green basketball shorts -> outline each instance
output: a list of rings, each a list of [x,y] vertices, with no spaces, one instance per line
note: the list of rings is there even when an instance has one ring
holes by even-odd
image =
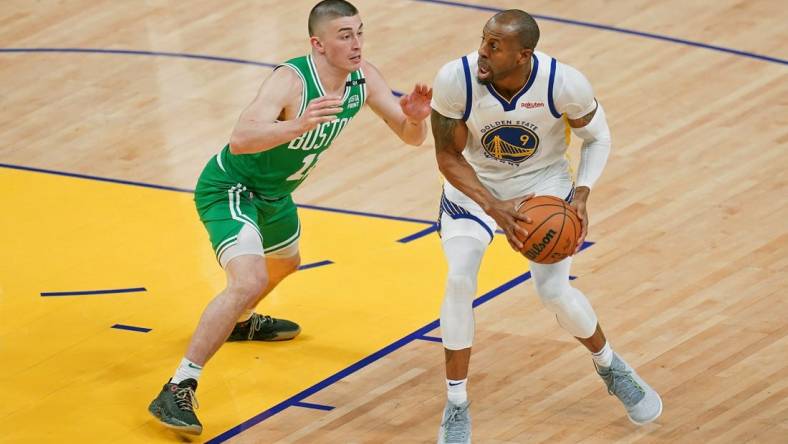
[[[245,224],[251,226],[261,238],[264,252],[268,255],[293,245],[300,238],[300,224],[295,203],[290,195],[274,199],[265,198],[254,193],[244,184],[234,180],[221,168],[214,155],[207,164],[198,180],[194,198],[199,216],[209,234],[217,259],[221,258],[222,253],[238,242],[238,235]]]

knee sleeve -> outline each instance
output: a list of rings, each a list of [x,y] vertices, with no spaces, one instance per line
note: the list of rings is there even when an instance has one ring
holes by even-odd
[[[563,261],[552,265],[542,265],[532,264],[532,274],[534,275],[536,288],[542,302],[547,309],[556,315],[558,323],[573,336],[581,338],[588,338],[594,334],[598,322],[595,312],[583,293],[569,285],[568,276],[569,264],[562,264]]]
[[[590,337],[594,334],[598,320],[586,297],[578,290],[568,285],[568,289],[559,297],[555,298],[542,298],[542,302],[547,309],[554,313],[559,324],[572,335],[579,338],[586,338]]]
[[[475,279],[467,276],[449,275],[446,285],[446,291],[441,309],[440,320],[443,344],[445,348],[452,350],[459,350],[471,347],[474,335],[474,318],[472,305],[476,290]]]
[[[474,335],[474,318],[472,306],[477,287],[477,276],[482,257],[487,245],[475,238],[462,236],[444,240],[443,245],[449,268],[443,304],[442,303],[440,318],[443,344],[445,348],[452,350],[459,350],[471,347]]]

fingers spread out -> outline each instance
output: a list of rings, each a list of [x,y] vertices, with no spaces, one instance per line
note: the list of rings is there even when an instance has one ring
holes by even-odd
[[[432,89],[425,84],[421,83],[417,83],[414,87],[412,95],[424,96],[428,100],[432,98]]]

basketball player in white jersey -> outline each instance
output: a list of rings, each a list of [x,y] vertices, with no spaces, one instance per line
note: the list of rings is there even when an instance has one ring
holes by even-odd
[[[523,219],[515,210],[522,202],[535,195],[551,195],[571,201],[584,223],[578,246],[587,234],[586,201],[607,160],[611,143],[603,108],[595,98],[590,84],[581,73],[543,53],[534,51],[539,37],[538,25],[530,15],[520,10],[507,10],[495,15],[485,25],[479,51],[448,63],[440,70],[433,84],[432,123],[438,165],[446,180],[442,197],[439,225],[443,249],[448,262],[448,275],[440,319],[445,350],[448,399],[441,423],[438,443],[470,443],[471,429],[466,387],[474,328],[472,307],[481,259],[497,228],[503,229],[513,249],[520,251],[527,233],[516,222]],[[538,293],[545,307],[556,315],[558,323],[590,351],[597,372],[607,385],[608,391],[622,402],[631,421],[637,424],[650,423],[662,412],[662,400],[610,346],[586,297],[568,283],[571,257],[550,265],[531,263],[530,268]],[[577,182],[573,183],[568,162],[565,157],[569,136],[568,124],[576,135],[583,139]]]

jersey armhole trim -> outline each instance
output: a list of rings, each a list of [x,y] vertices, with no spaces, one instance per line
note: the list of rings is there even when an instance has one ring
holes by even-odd
[[[358,80],[364,80],[363,82],[359,82],[360,84],[361,97],[359,108],[363,107],[366,101],[367,96],[366,85],[365,77],[362,69],[360,67],[357,72],[358,74]]]
[[[301,81],[302,85],[302,93],[301,102],[296,118],[301,117],[306,108],[307,104],[307,94],[308,94],[306,81],[302,73],[298,69],[295,65],[289,63],[285,63],[276,67],[275,69],[282,67],[287,67],[294,71],[297,75]]]
[[[562,114],[558,112],[555,105],[554,98],[554,87],[556,70],[557,66],[557,62],[555,58],[551,59],[548,87],[548,103],[551,114],[556,118],[561,118]]]
[[[470,70],[468,60],[466,55],[461,58],[463,67],[466,86],[466,97],[465,110],[462,117],[462,121],[467,121],[470,115],[472,104],[472,91]]]

